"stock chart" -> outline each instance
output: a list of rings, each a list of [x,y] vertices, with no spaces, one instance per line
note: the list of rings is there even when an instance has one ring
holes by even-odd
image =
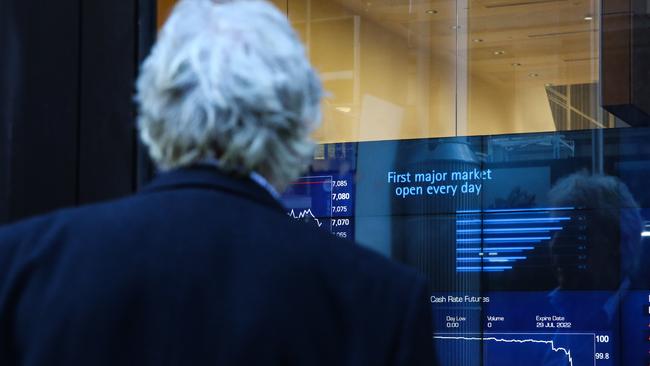
[[[559,365],[617,365],[612,337],[619,320],[600,313],[600,308],[612,294],[606,292],[568,293],[550,292],[487,292],[479,295],[438,293],[431,296],[431,301],[434,307],[436,333],[434,339],[439,349],[446,355],[444,364],[455,365]],[[474,349],[463,360],[452,356],[464,349]]]
[[[608,153],[602,163],[604,172],[592,173],[591,134],[583,132],[519,135],[509,141],[508,136],[326,144],[308,174],[291,185],[283,197],[287,215],[340,237],[356,241],[417,270],[431,282],[432,336],[440,366],[650,366],[650,209],[650,193],[646,187],[650,177],[650,152],[640,153],[645,140],[650,139],[650,128],[638,135],[621,130],[606,131],[604,139]],[[572,194],[566,204],[554,205],[550,197],[570,188]],[[439,153],[454,144],[462,160]],[[631,197],[629,202],[623,202],[621,192],[608,196],[607,190],[615,186]],[[598,187],[591,196],[588,190],[593,182]]]
[[[332,159],[327,167],[311,175],[302,177],[291,183],[282,196],[282,202],[287,211],[287,215],[296,220],[307,222],[331,233],[336,236],[347,239],[353,239],[354,228],[353,224],[354,210],[354,171],[341,171],[341,165],[350,166],[350,159],[353,158],[348,149],[344,149],[332,147],[333,152],[338,154],[338,158]]]

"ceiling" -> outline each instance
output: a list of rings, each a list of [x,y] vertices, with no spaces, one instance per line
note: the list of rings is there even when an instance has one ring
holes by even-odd
[[[434,53],[451,57],[467,56],[470,73],[493,83],[506,84],[512,83],[555,84],[573,84],[594,82],[598,75],[599,8],[594,0],[443,0],[435,1],[411,0],[336,0],[353,14],[359,14],[401,34],[415,48],[428,47]],[[327,4],[334,1],[312,1],[311,6],[317,8],[311,13],[331,17]],[[301,1],[289,1],[296,6],[300,6]]]
[[[599,18],[599,1],[590,0],[356,0],[272,0],[283,8],[285,3],[290,17],[294,24],[305,22],[308,6],[311,21],[359,15],[399,34],[416,53],[426,49],[440,57],[454,58],[453,62],[459,62],[459,58],[467,57],[469,73],[491,83],[509,87],[514,83],[518,85],[560,85],[590,83],[598,80]],[[159,19],[163,20],[175,0],[159,0]]]

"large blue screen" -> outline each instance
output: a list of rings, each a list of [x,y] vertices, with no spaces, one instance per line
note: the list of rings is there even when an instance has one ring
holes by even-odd
[[[320,146],[309,174],[292,184],[284,196],[288,215],[369,247],[418,270],[431,284],[430,302],[434,317],[432,339],[441,365],[529,366],[574,365],[650,366],[650,249],[650,129],[610,129],[606,130],[516,135],[331,144]]]

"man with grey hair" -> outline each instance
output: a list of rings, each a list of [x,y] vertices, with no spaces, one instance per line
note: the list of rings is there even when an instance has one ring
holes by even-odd
[[[299,175],[313,154],[309,136],[319,121],[320,83],[286,17],[263,1],[184,0],[177,5],[141,71],[137,84],[139,135],[162,173],[139,194],[116,201],[61,211],[0,229],[0,365],[433,365],[430,307],[425,282],[413,272],[351,243],[338,239],[313,227],[292,222],[278,201],[278,192]]]

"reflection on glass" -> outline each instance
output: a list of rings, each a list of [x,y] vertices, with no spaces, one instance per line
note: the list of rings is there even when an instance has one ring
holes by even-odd
[[[528,365],[539,366],[562,365],[646,365],[648,360],[650,325],[650,192],[646,189],[650,176],[650,129],[609,129],[605,130],[364,142],[322,145],[309,175],[331,178],[331,212],[324,216],[335,227],[326,227],[416,269],[430,280],[436,344],[441,365]],[[302,204],[317,203],[322,186],[302,191]]]
[[[288,0],[289,17],[308,47],[312,61],[322,73],[326,88],[332,93],[324,104],[324,125],[315,137],[323,142],[380,140],[601,128],[626,125],[601,109],[599,101],[599,3],[594,1],[506,1],[502,0],[466,1],[384,1],[362,2],[351,0],[330,1]]]
[[[288,16],[306,44],[312,61],[321,74],[325,88],[330,94],[323,104],[324,121],[322,128],[314,136],[321,142],[398,139],[436,136],[450,136],[455,134],[455,34],[447,25],[448,21],[441,21],[443,8],[428,14],[429,5],[421,2],[379,2],[288,0]],[[452,16],[453,8],[451,3],[444,6],[447,16]]]
[[[599,2],[587,0],[569,1],[555,1],[481,0],[471,2],[466,13],[467,20],[468,74],[467,102],[468,108],[467,134],[484,134],[546,131],[609,127],[613,124],[609,116],[604,114],[598,105],[599,43]]]
[[[303,41],[330,94],[323,102],[324,125],[314,135],[320,142],[309,174],[292,184],[284,198],[288,216],[359,243],[412,267],[430,279],[436,343],[441,365],[511,365],[548,366],[552,365],[641,366],[650,363],[650,265],[650,190],[646,189],[650,178],[650,129],[604,129],[628,126],[602,109],[599,100],[599,2],[591,0],[467,0],[445,1],[383,0],[283,0],[274,3],[286,13]]]
[[[319,71],[329,95],[323,102],[323,125],[313,136],[321,143],[385,140],[589,129],[628,126],[600,108],[599,72],[600,3],[594,0],[469,0],[441,1],[388,0],[370,1],[344,0],[274,0],[274,4],[287,15],[305,44],[311,60]],[[158,0],[159,20],[164,19],[175,0]]]

